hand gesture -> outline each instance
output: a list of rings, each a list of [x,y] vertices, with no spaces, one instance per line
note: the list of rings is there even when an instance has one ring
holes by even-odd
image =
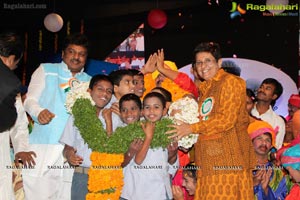
[[[288,171],[291,177],[298,183],[300,182],[300,171],[293,168],[289,166],[285,168],[288,170]]]
[[[143,144],[143,140],[139,138],[137,138],[133,140],[130,145],[128,151],[132,156],[136,154],[141,148]]]
[[[257,174],[253,175],[253,185],[256,186],[260,184],[261,184],[262,177],[264,172],[263,171],[263,170],[258,169],[257,171],[256,169],[256,173]]]
[[[176,185],[172,185],[172,192],[174,200],[184,200],[184,194],[181,188],[179,187],[181,186]]]
[[[262,177],[261,184],[262,188],[264,191],[265,195],[269,194],[268,193],[268,186],[270,181],[270,177],[271,177],[273,171],[271,167],[269,168],[261,171],[264,171]]]
[[[146,63],[142,68],[141,71],[143,74],[152,73],[157,69],[156,62],[157,64],[157,53],[153,53],[155,54],[151,54],[148,59]]]
[[[114,102],[113,104],[112,102],[111,108],[110,106],[111,111],[118,115],[119,116],[120,116],[119,103],[118,102]]]
[[[170,130],[166,132],[166,134],[170,134],[169,138],[172,139],[176,139],[177,141],[181,139],[183,137],[188,135],[192,133],[192,131],[190,125],[181,121],[178,122],[181,122],[177,125],[173,124],[174,125],[170,125],[168,126],[175,129],[171,130]]]
[[[106,122],[107,121],[112,121],[112,109],[106,108],[104,110],[103,108],[102,115]]]
[[[35,152],[31,151],[29,152],[19,152],[15,154],[15,165],[18,167],[20,163],[20,161],[22,162],[23,166],[28,167],[32,167],[36,164],[33,157],[37,158],[36,157],[36,156]]]
[[[155,123],[148,121],[144,122],[146,123],[141,123],[141,126],[145,134],[145,139],[153,140],[152,139],[154,134],[155,128]]]
[[[163,49],[159,50],[158,49],[157,58],[157,68],[160,72],[160,69],[164,68],[164,53]]]
[[[38,116],[38,122],[41,124],[48,124],[55,116],[56,115],[52,113],[47,109],[45,109],[41,111]]]
[[[72,165],[74,166],[78,166],[82,164],[83,160],[83,158],[77,155],[76,154],[77,150],[73,149],[75,150],[70,150],[67,155],[66,157],[68,162]]]

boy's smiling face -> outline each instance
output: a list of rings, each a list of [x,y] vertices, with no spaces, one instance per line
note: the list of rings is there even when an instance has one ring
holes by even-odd
[[[163,114],[164,113],[166,109],[163,105],[159,98],[155,97],[150,97],[145,100],[144,101],[143,110],[143,114],[145,118],[149,121],[154,122],[158,121],[162,118]]]
[[[130,101],[124,101],[120,109],[120,117],[124,123],[129,124],[133,123],[140,120],[141,113],[141,109],[138,106],[133,100],[128,100]]]
[[[92,91],[91,89],[87,90],[89,91],[91,96],[97,107],[101,109],[107,105],[111,99],[113,91],[113,87],[111,83],[107,81],[103,80],[102,80],[100,81],[99,81],[94,85]]]

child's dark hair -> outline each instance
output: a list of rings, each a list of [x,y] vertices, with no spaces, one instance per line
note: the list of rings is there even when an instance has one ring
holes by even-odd
[[[146,94],[144,98],[143,99],[143,106],[144,104],[146,99],[154,97],[158,98],[161,102],[163,106],[163,108],[166,108],[166,101],[165,97],[161,94],[157,92],[151,92],[147,94]]]
[[[194,163],[190,163],[188,164],[185,166],[184,166],[183,170],[183,174],[187,174],[188,176],[192,178],[196,181],[197,179],[197,168]]]
[[[160,87],[156,87],[152,89],[152,91],[155,90],[159,90],[165,98],[167,102],[172,102],[172,95],[169,91],[164,88]]]
[[[133,76],[139,76],[144,77],[144,74],[139,71],[140,70],[134,69],[128,69],[132,72]]]
[[[129,101],[134,101],[140,110],[142,109],[142,103],[140,99],[137,95],[130,93],[128,94],[126,94],[121,97],[119,101],[119,107],[121,111],[122,107],[122,106],[124,102]]]
[[[131,70],[121,69],[113,71],[109,74],[109,76],[113,83],[113,85],[115,85],[119,86],[120,82],[125,75],[133,76],[133,74]]]
[[[113,83],[110,78],[110,77],[106,75],[98,74],[99,75],[94,75],[90,81],[89,85],[89,89],[93,89],[94,85],[95,85],[100,81],[106,81],[112,84],[113,87]]]

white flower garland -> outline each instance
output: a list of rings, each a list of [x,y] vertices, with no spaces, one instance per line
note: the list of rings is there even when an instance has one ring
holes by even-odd
[[[89,87],[89,82],[81,82],[78,84],[77,84],[70,88],[72,89],[67,93],[66,99],[65,106],[67,110],[67,112],[71,114],[72,112],[72,108],[75,102],[78,98],[85,98],[90,100],[93,106],[94,105],[95,105],[94,101],[93,101],[89,92],[87,91]]]
[[[186,123],[191,124],[199,122],[199,117],[198,119],[199,113],[198,104],[194,99],[187,97],[185,97],[177,100],[170,105],[168,113],[170,118],[173,120],[175,124],[178,124],[178,120],[182,121]],[[198,138],[198,134],[191,134],[182,138],[178,141],[178,145],[187,149],[191,147],[196,143]],[[176,115],[172,116],[171,115],[174,110]]]

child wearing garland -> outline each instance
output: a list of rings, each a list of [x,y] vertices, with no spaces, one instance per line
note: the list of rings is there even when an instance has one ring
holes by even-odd
[[[70,116],[63,133],[60,139],[60,143],[65,145],[63,152],[63,154],[66,159],[72,166],[76,166],[72,181],[71,200],[80,200],[85,199],[85,197],[88,192],[87,186],[88,176],[87,172],[91,164],[90,156],[92,151],[87,144],[83,139],[78,129],[74,124],[74,117]],[[105,75],[95,75],[91,80],[89,86],[88,92],[89,92],[95,104],[97,112],[97,116],[105,128],[108,120],[105,116],[105,111],[104,107],[110,102],[113,92],[113,84],[109,77]]]
[[[138,121],[140,121],[142,108],[142,103],[140,99],[140,97],[135,94],[126,94],[121,97],[121,98],[119,102],[120,113],[120,117],[123,123],[128,125]],[[133,140],[128,148],[127,152],[124,155],[124,161],[122,164],[124,174],[125,176],[126,167],[129,162],[142,146],[143,142],[143,140],[139,138],[137,138]]]
[[[145,138],[141,147],[137,152],[129,163],[126,168],[124,185],[120,199],[133,200],[137,199],[150,200],[154,199],[159,200],[172,199],[171,182],[169,177],[174,175],[179,165],[177,157],[177,143],[172,143],[165,149],[161,148],[153,149],[149,148],[154,134],[155,122],[160,121],[166,108],[166,100],[162,95],[156,92],[150,92],[143,98],[143,115],[147,122],[142,124],[142,127],[145,133]]]

